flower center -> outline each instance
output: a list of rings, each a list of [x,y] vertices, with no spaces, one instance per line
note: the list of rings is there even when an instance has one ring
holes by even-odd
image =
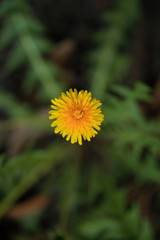
[[[82,110],[79,110],[77,109],[73,111],[73,116],[77,119],[81,119],[83,117],[84,113]]]

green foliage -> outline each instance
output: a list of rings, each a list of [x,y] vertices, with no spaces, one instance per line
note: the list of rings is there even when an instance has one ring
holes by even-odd
[[[91,54],[92,65],[90,86],[94,95],[103,100],[102,110],[104,115],[104,120],[100,134],[95,140],[81,147],[65,143],[57,137],[50,140],[51,144],[44,144],[43,148],[39,147],[39,143],[35,142],[31,148],[13,157],[1,154],[0,159],[0,217],[4,216],[11,207],[33,187],[37,184],[36,191],[47,192],[53,197],[53,201],[49,207],[49,218],[51,229],[44,228],[41,214],[23,219],[20,224],[21,230],[25,232],[45,232],[45,239],[54,240],[154,240],[153,231],[149,219],[142,216],[139,204],[129,197],[129,191],[134,183],[141,189],[145,184],[160,184],[160,172],[158,158],[160,151],[160,119],[149,118],[143,113],[142,102],[152,103],[150,87],[141,82],[136,82],[133,88],[127,87],[120,83],[127,71],[131,62],[129,53],[127,52],[128,36],[140,14],[139,0],[117,0],[114,8],[111,12],[104,15],[104,21],[108,26],[101,30],[96,36],[98,46]],[[42,87],[38,87],[42,97],[47,94],[47,98],[58,96],[61,89],[60,85],[54,77],[56,72],[55,66],[44,57],[51,47],[50,43],[45,39],[43,26],[31,16],[31,10],[26,0],[7,0],[1,5],[0,16],[6,16],[0,39],[1,48],[11,47],[11,53],[5,64],[5,68],[10,74],[24,64],[27,68],[22,91],[33,91],[39,82]],[[22,123],[26,123],[34,128],[44,128],[48,130],[49,122],[46,116],[42,117],[27,104],[20,103],[17,98],[1,91],[0,96],[0,108],[5,110],[10,118],[9,122],[3,122],[14,129]],[[15,235],[12,239],[40,239],[32,235],[27,236],[24,232],[22,236]],[[5,131],[4,124],[0,124],[1,130]],[[16,118],[17,124],[13,124]],[[50,212],[54,208],[54,213]]]
[[[145,180],[160,182],[158,164],[156,163],[156,159],[159,153],[160,135],[159,120],[151,120],[144,117],[139,105],[138,101],[145,101],[150,99],[149,90],[146,86],[139,82],[134,89],[130,90],[124,87],[116,85],[112,88],[119,97],[108,94],[106,98],[106,103],[103,110],[106,117],[104,121],[104,126],[106,134],[104,133],[108,138],[112,139],[112,145],[109,150],[110,154],[111,154],[113,159],[118,159],[118,161],[122,161],[129,168],[131,172],[135,172],[138,179],[142,181],[147,181]],[[141,162],[142,157],[145,161]]]
[[[32,111],[31,110],[27,104],[22,104],[21,102],[21,104],[11,95],[5,92],[2,92],[1,90],[0,95],[0,108],[4,108],[9,115],[10,117],[15,118],[23,117],[31,115]]]
[[[53,165],[57,163],[57,161],[64,159],[67,152],[65,151],[61,152],[62,145],[56,145],[52,146],[46,150],[39,150],[29,153],[25,153],[12,159],[5,165],[0,169],[0,183],[1,189],[5,189],[8,184],[9,190],[8,188],[9,194],[1,200],[0,206],[0,217],[4,215],[6,212],[19,197],[37,181],[38,181],[40,177],[41,177],[49,171]],[[11,173],[9,177],[8,175],[9,171]],[[67,150],[67,148],[64,149]]]
[[[49,62],[44,59],[44,54],[48,53],[52,45],[43,37],[43,26],[39,22],[32,18],[30,8],[27,3],[23,0],[14,1],[10,0],[6,0],[2,5],[0,13],[1,16],[5,16],[5,22],[2,31],[0,40],[0,44],[1,48],[6,47],[10,44],[12,44],[12,48],[11,53],[5,65],[5,70],[10,73],[25,64],[28,68],[29,74],[27,72],[24,84],[24,90],[31,90],[26,87],[32,85],[32,88],[38,85],[39,82],[40,87],[38,87],[42,97],[48,98],[56,96],[61,92],[62,88],[59,83],[54,79],[57,74],[57,70],[55,66]]]
[[[127,39],[127,35],[130,29],[135,23],[139,16],[139,0],[133,0],[127,1],[129,0],[119,1],[117,0],[117,2],[115,10],[103,16],[104,22],[108,27],[106,31],[105,27],[99,34],[98,32],[97,41],[99,44],[98,48],[90,57],[94,64],[94,68],[91,71],[90,75],[90,79],[92,79],[91,84],[91,91],[94,92],[95,96],[100,99],[104,99],[106,90],[110,88],[113,83],[121,80],[122,76],[124,76],[128,68],[130,60],[128,55],[125,49],[126,49]]]

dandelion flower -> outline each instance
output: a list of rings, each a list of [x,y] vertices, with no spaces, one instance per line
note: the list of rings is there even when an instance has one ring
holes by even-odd
[[[53,120],[51,126],[56,128],[54,131],[56,134],[59,133],[63,136],[61,137],[66,137],[67,142],[71,139],[71,144],[78,142],[82,146],[82,139],[90,141],[93,136],[94,138],[97,133],[97,130],[100,130],[100,125],[103,120],[104,116],[101,112],[100,106],[101,102],[98,100],[91,98],[91,92],[87,92],[87,90],[82,90],[78,93],[76,89],[73,90],[71,89],[65,93],[62,93],[60,97],[51,100],[52,103],[51,108],[54,110],[50,110],[49,113],[50,114],[49,119]]]

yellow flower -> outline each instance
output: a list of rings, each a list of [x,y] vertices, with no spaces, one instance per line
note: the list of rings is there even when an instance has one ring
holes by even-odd
[[[55,133],[60,133],[63,137],[67,136],[66,139],[68,142],[71,138],[71,144],[78,142],[82,146],[82,135],[84,140],[89,140],[97,134],[96,130],[100,130],[100,125],[103,120],[104,116],[101,112],[101,110],[99,107],[101,104],[99,100],[93,99],[91,97],[91,93],[83,90],[82,89],[79,93],[75,88],[74,91],[71,89],[65,93],[62,93],[60,97],[51,100],[52,104],[51,106],[53,110],[49,111],[49,119],[53,119],[51,126],[55,128]]]

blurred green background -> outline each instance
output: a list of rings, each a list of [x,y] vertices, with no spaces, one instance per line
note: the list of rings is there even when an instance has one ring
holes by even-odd
[[[160,0],[24,0],[0,0],[0,145],[0,240],[147,240],[160,239],[160,66]],[[82,146],[68,142],[59,135],[55,135],[48,118],[48,112],[50,108],[50,99],[58,96],[69,88],[86,89],[102,102],[102,111],[105,116],[100,133],[90,142],[83,142]]]

